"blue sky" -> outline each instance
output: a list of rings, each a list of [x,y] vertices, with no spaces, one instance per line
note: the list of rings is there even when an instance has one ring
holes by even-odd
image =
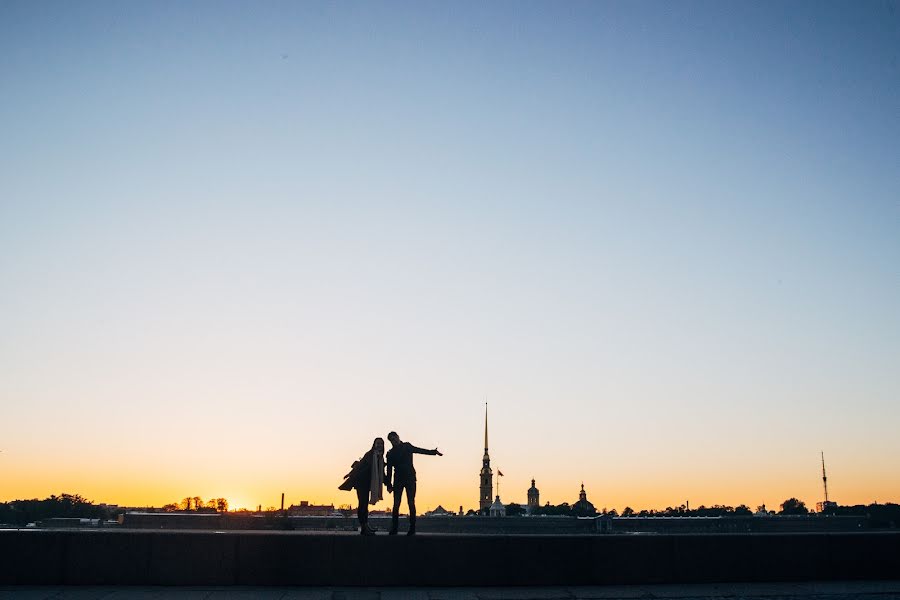
[[[330,501],[330,481],[374,436],[395,428],[422,445],[441,444],[448,457],[433,465],[433,505],[475,502],[482,401],[491,400],[501,469],[524,491],[536,475],[553,501],[571,500],[582,478],[612,505],[662,506],[691,494],[693,503],[779,501],[790,495],[817,500],[817,453],[824,448],[843,477],[843,497],[864,502],[900,493],[893,426],[898,417],[898,199],[900,195],[900,6],[896,2],[350,3],[2,3],[0,15],[0,398],[11,418],[0,426],[7,464],[0,499],[55,492],[65,483],[92,497],[171,498],[189,484],[258,504],[281,488],[280,472],[301,473],[295,491]],[[84,470],[113,450],[156,477],[114,482]],[[199,459],[214,446],[233,467],[219,471]],[[26,426],[38,423],[54,443],[35,441]],[[296,458],[323,452],[330,458],[298,466]]]

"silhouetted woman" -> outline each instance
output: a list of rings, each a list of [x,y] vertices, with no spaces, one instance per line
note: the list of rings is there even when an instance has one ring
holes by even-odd
[[[356,488],[358,500],[358,508],[357,512],[360,525],[360,534],[365,535],[374,535],[374,531],[368,525],[368,504],[374,505],[383,498],[382,491],[384,480],[385,467],[384,458],[384,440],[379,437],[374,440],[372,448],[363,455],[358,461],[354,462],[349,473],[345,476],[345,480],[339,489],[347,491]]]

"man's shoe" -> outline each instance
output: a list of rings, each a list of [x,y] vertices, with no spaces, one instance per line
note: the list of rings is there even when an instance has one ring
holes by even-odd
[[[393,527],[388,533],[388,535],[397,535],[398,532],[397,529],[393,529]]]
[[[409,529],[406,535],[409,536],[417,535],[415,529]]]
[[[360,534],[364,536],[374,536],[375,532],[371,530],[367,527],[363,526],[362,528],[361,526]]]

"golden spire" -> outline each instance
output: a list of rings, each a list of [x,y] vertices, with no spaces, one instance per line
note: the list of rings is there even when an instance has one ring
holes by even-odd
[[[488,449],[488,421],[487,406],[487,402],[485,402],[485,435],[484,444],[485,452],[487,455]]]

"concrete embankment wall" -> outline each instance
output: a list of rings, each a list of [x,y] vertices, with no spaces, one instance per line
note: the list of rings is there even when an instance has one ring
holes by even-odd
[[[275,515],[262,516],[240,514],[146,513],[130,512],[123,516],[122,524],[125,528],[166,530],[177,529],[241,530],[358,531],[359,522],[355,517],[325,517],[303,516],[283,517]],[[476,533],[489,534],[587,534],[598,532],[599,528],[596,519],[578,519],[570,517],[511,518],[471,517],[419,517],[417,524],[418,532],[464,534]],[[391,527],[390,517],[372,516],[369,520],[370,525],[385,531]],[[400,529],[405,532],[409,524],[406,516],[400,518]]]
[[[578,518],[563,516],[497,518],[478,516],[465,517],[449,516],[419,517],[418,532],[462,534],[546,534],[555,535],[572,534],[649,532],[678,534],[683,533],[767,533],[858,531],[866,529],[865,517],[808,516],[759,518],[755,517],[674,517]],[[329,516],[331,517],[261,515],[238,513],[154,513],[128,512],[122,518],[124,527],[144,529],[275,530],[317,531],[358,531],[357,517]],[[382,516],[370,516],[369,524],[386,531],[390,526],[390,519]],[[401,517],[401,531],[407,528],[407,517]]]
[[[425,535],[406,537],[235,532],[231,533],[135,531],[10,531],[0,531],[0,584],[279,585],[392,586],[588,585],[642,583],[796,581],[900,578],[900,533],[739,534],[695,535],[485,536]]]

